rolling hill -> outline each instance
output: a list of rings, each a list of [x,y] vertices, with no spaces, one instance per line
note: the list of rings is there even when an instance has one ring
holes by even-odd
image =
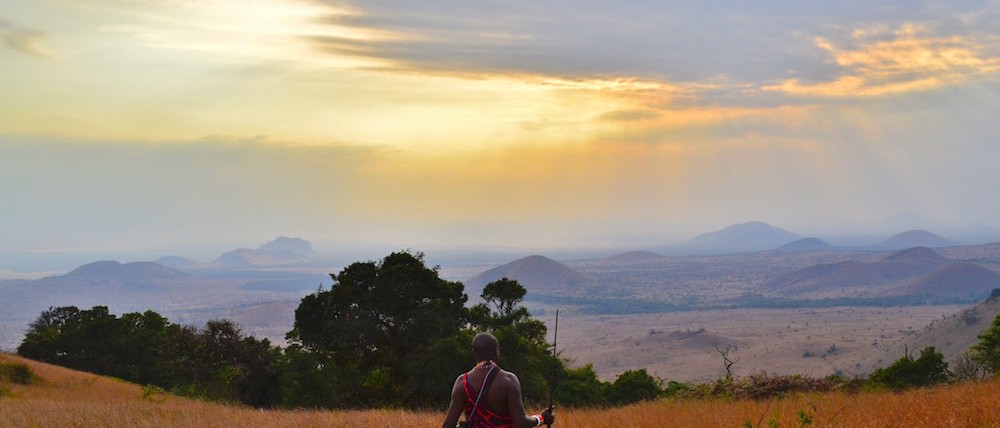
[[[549,258],[538,255],[532,255],[485,271],[465,281],[466,291],[470,296],[478,295],[486,284],[504,278],[515,279],[530,292],[548,292],[572,289],[593,281],[591,277],[583,274],[563,264]]]
[[[917,247],[893,253],[875,261],[860,261],[854,260],[829,264],[817,264],[782,275],[765,285],[765,289],[787,296],[814,297],[856,297],[884,291],[885,287],[898,286],[904,281],[920,277],[947,265],[949,260],[929,248]]]
[[[1000,274],[986,268],[970,263],[953,263],[938,269],[887,293],[889,295],[921,295],[944,296],[973,296],[981,298],[990,294],[993,289],[1000,288]]]
[[[192,279],[192,276],[178,270],[170,268],[155,262],[134,262],[123,264],[116,261],[99,261],[80,266],[62,277],[63,279],[81,281],[145,282],[172,281]]]
[[[74,370],[26,359],[15,355],[0,353],[0,364],[24,364],[37,376],[35,383],[25,385],[0,383],[0,427],[134,427],[138,428],[191,427],[217,428],[230,427],[260,428],[269,427],[338,427],[429,426],[442,420],[444,413],[397,410],[372,411],[286,410],[265,410],[180,397],[153,387],[146,387],[112,378]]]

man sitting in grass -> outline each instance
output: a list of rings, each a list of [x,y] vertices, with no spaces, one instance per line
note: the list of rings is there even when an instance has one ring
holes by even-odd
[[[452,391],[450,405],[442,428],[455,428],[461,413],[465,413],[468,426],[479,428],[519,428],[534,427],[554,423],[554,416],[549,408],[539,414],[527,416],[524,409],[520,383],[516,375],[500,368],[496,363],[500,354],[498,340],[490,333],[478,333],[473,340],[473,353],[477,362],[476,366],[456,379]],[[487,386],[488,377],[494,377]]]

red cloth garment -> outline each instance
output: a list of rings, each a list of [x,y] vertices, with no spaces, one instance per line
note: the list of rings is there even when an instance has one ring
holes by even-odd
[[[474,391],[469,384],[468,379],[468,373],[463,375],[463,386],[466,398],[464,407],[467,421],[471,423],[473,427],[480,428],[514,428],[513,418],[510,414],[503,415],[494,411],[489,408],[489,404],[484,393],[478,407],[475,406],[476,398],[479,394],[482,385]],[[475,407],[475,414],[470,414]]]

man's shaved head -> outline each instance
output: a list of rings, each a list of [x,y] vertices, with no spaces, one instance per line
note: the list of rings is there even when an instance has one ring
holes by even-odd
[[[474,338],[472,345],[474,355],[477,361],[493,360],[497,358],[499,351],[499,343],[495,336],[489,333],[478,333]]]

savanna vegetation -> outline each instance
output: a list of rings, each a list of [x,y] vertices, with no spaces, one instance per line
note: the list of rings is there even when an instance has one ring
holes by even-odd
[[[1000,414],[994,409],[1000,397],[1000,379],[901,390],[788,394],[781,398],[759,399],[733,399],[719,398],[691,399],[669,398],[610,408],[559,408],[556,426],[583,428],[621,426],[644,428],[671,426],[696,427],[802,427],[983,427],[1000,426]],[[0,364],[24,364],[39,380],[30,384],[0,383],[0,427],[66,427],[125,426],[141,428],[197,427],[201,428],[230,427],[358,427],[363,428],[440,426],[444,412],[429,410],[377,409],[327,411],[306,409],[286,410],[263,410],[190,399],[163,393],[155,389],[33,361],[0,353]]]
[[[441,279],[436,269],[426,266],[420,253],[399,252],[376,262],[357,262],[332,275],[332,285],[303,298],[295,314],[294,328],[286,335],[291,345],[283,349],[243,334],[235,324],[224,320],[210,321],[202,329],[174,324],[152,311],[114,316],[102,305],[84,310],[73,307],[49,308],[32,323],[17,353],[25,357],[146,385],[142,395],[147,398],[166,391],[189,397],[239,403],[262,408],[325,409],[442,409],[448,402],[451,382],[474,363],[468,347],[475,332],[492,331],[500,341],[502,366],[520,376],[526,399],[536,405],[544,400],[551,385],[555,401],[564,409],[582,409],[564,412],[559,420],[570,426],[622,425],[625,419],[630,426],[663,426],[649,420],[659,418],[687,426],[686,419],[711,425],[776,426],[803,426],[823,422],[848,427],[857,414],[870,414],[874,422],[884,410],[870,405],[872,401],[887,400],[902,406],[901,401],[919,399],[927,394],[913,388],[956,383],[940,388],[939,406],[972,406],[974,400],[952,396],[973,388],[996,399],[1000,388],[996,382],[956,385],[958,380],[980,379],[1000,372],[1000,316],[980,337],[958,369],[950,370],[942,355],[933,348],[923,349],[916,358],[908,354],[868,378],[777,376],[761,373],[700,384],[669,382],[653,377],[644,369],[626,371],[610,382],[600,380],[591,365],[570,367],[550,353],[545,325],[531,316],[521,303],[527,291],[515,281],[504,279],[486,285],[481,295],[483,302],[470,307],[462,284]],[[952,414],[961,421],[976,423],[992,421],[985,413],[970,411]],[[356,412],[359,420],[375,415],[384,419],[386,412]],[[721,420],[720,406],[742,417]],[[426,418],[418,413],[401,412],[408,418]],[[658,416],[634,417],[633,412],[649,412]],[[435,425],[437,415],[417,425]],[[386,426],[375,421],[350,426]],[[903,395],[890,395],[888,391],[908,391]],[[719,364],[732,362],[725,354]],[[0,373],[19,371],[5,367]]]
[[[151,311],[115,316],[103,305],[84,310],[74,307],[49,308],[33,322],[17,351],[22,356],[80,370],[111,376],[191,397],[241,403],[257,407],[320,408],[442,408],[448,404],[450,388],[456,376],[474,364],[469,345],[475,332],[490,331],[500,340],[502,366],[520,376],[527,402],[542,402],[547,396],[550,384],[562,385],[553,392],[556,401],[571,406],[621,405],[662,395],[661,382],[642,370],[626,372],[613,382],[600,381],[592,367],[569,368],[552,354],[545,340],[547,329],[520,304],[527,291],[514,280],[503,279],[486,285],[481,295],[483,303],[467,307],[468,298],[461,283],[443,280],[436,269],[425,266],[421,253],[392,253],[378,262],[357,262],[334,274],[332,286],[304,297],[296,311],[293,330],[286,335],[290,343],[284,350],[242,333],[237,325],[225,320],[210,321],[202,329],[178,325]]]

